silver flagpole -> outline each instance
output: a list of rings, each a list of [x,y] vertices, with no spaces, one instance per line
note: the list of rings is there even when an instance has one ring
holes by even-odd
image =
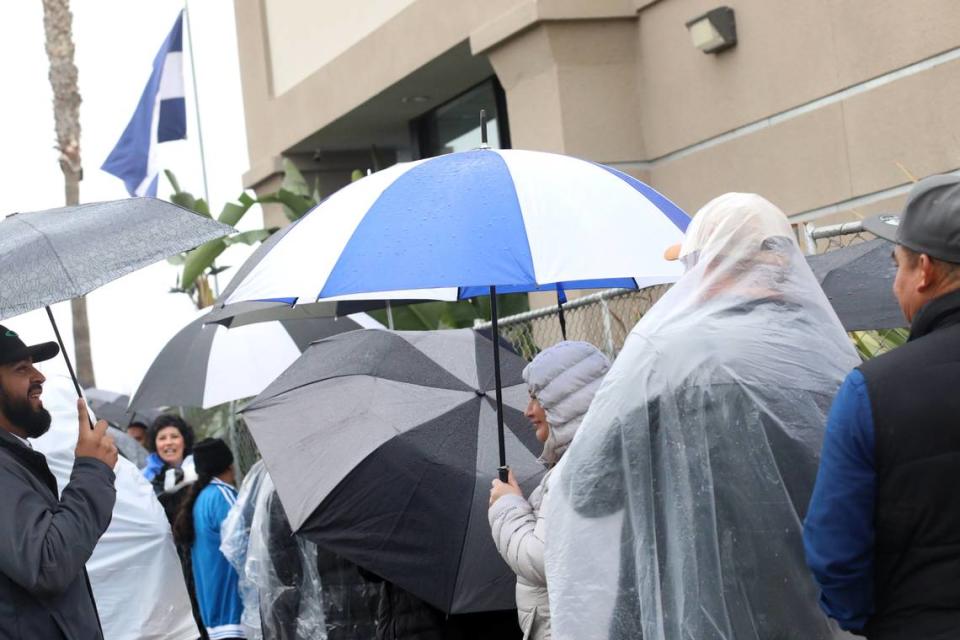
[[[184,14],[187,30],[187,41],[190,52],[189,58],[197,126],[197,133],[201,164],[204,198],[208,207],[212,207],[209,195],[207,171],[201,121],[201,116],[195,64],[195,52],[192,40],[192,23],[189,12],[189,2],[185,0],[184,5]],[[214,272],[214,293],[217,298],[220,292],[218,275]],[[212,267],[216,268],[215,261]]]

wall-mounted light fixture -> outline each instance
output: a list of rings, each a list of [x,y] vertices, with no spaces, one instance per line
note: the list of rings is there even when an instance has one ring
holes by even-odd
[[[736,28],[734,10],[729,7],[723,6],[714,9],[698,17],[687,22],[686,26],[690,34],[694,46],[707,54],[717,53],[735,46],[737,42]]]

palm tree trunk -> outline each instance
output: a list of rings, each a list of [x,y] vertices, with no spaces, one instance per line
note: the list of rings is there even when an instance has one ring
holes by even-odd
[[[46,47],[49,63],[49,78],[53,92],[53,100],[57,147],[60,152],[59,163],[65,179],[65,199],[68,206],[79,204],[79,183],[82,178],[82,168],[80,150],[80,131],[79,108],[81,101],[78,86],[78,72],[74,60],[74,45],[72,37],[72,16],[69,6],[69,0],[43,0]],[[81,385],[88,388],[95,385],[91,348],[85,298],[81,297],[71,300],[75,349],[76,374]]]

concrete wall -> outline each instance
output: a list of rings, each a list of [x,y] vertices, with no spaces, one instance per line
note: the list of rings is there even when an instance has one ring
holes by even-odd
[[[266,24],[272,79],[272,91],[275,96],[284,93],[382,26],[399,13],[412,4],[415,0],[364,0],[360,2],[344,2],[340,0],[315,0],[311,2],[298,2],[294,0],[272,0],[263,4]]]
[[[235,8],[248,143],[251,167],[244,180],[246,186],[255,186],[275,172],[279,156],[467,39],[471,31],[490,15],[498,15],[524,0],[376,0],[374,13],[365,16],[368,0],[356,3],[308,0],[235,0]],[[315,51],[311,44],[320,34],[343,29],[328,44],[318,43]],[[363,6],[364,13],[348,7]]]
[[[251,165],[247,185],[267,184],[282,154],[306,154],[309,141],[335,130],[340,141],[377,119],[378,104],[398,104],[406,86],[432,94],[420,112],[462,90],[463,83],[490,68],[504,85],[513,146],[561,152],[610,163],[651,183],[691,213],[722,191],[759,191],[797,218],[856,216],[862,209],[897,205],[911,177],[960,169],[960,12],[954,0],[723,0],[736,11],[739,45],[718,55],[706,55],[692,46],[684,23],[721,3],[711,0],[372,0],[370,13],[358,13],[352,3],[236,0],[237,15]],[[321,32],[330,35],[321,46],[309,45]],[[480,60],[460,82],[465,63]]]
[[[906,184],[912,176],[960,169],[960,121],[951,117],[960,94],[960,12],[951,0],[890,1],[854,0],[729,0],[737,15],[738,46],[718,55],[705,55],[691,45],[684,23],[718,5],[708,0],[663,0],[636,4],[640,10],[632,19],[538,21],[485,49],[507,91],[508,109],[515,145],[564,152],[615,164],[656,186],[692,212],[712,197],[731,190],[762,192],[790,213],[799,215]]]

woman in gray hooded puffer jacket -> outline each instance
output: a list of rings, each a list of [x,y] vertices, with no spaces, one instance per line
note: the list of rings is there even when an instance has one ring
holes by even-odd
[[[551,637],[548,596],[544,565],[544,544],[546,525],[543,515],[548,495],[548,482],[554,467],[570,444],[610,364],[607,358],[594,346],[585,342],[563,341],[541,352],[523,371],[523,377],[528,386],[530,401],[524,414],[536,430],[536,436],[544,445],[540,461],[549,469],[538,486],[526,500],[511,472],[508,484],[495,479],[491,490],[488,516],[494,541],[501,555],[517,576],[516,598],[519,621],[525,639],[546,640]]]

